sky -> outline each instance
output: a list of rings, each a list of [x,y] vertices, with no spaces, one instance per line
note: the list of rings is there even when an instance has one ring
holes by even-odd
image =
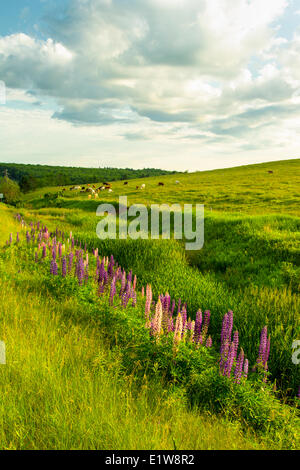
[[[94,167],[106,166],[140,168],[151,167],[183,171],[203,170],[300,157],[300,0],[11,0],[1,5],[0,14],[0,162],[7,162]]]

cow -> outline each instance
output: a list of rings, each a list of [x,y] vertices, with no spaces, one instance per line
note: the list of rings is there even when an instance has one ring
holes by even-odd
[[[180,184],[180,181],[177,180],[175,183],[176,184]]]
[[[124,185],[128,185],[128,182],[124,182]]]
[[[269,174],[273,174],[273,171],[271,170],[268,171]]]
[[[136,186],[136,190],[139,190],[141,188],[138,186]]]
[[[99,188],[101,190],[99,191],[104,191],[106,188],[103,186]]]
[[[158,185],[159,186],[164,186],[164,183],[163,182],[159,182]]]
[[[144,184],[142,184],[141,187],[141,189],[145,189],[146,185]]]

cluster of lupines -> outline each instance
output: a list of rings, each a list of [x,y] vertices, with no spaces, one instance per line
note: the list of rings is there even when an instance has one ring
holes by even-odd
[[[248,359],[245,359],[244,350],[241,347],[239,355],[237,355],[238,351],[239,341],[239,334],[236,330],[232,339],[233,321],[233,311],[228,311],[230,312],[226,313],[223,319],[221,333],[220,363],[220,374],[225,376],[230,377],[232,372],[234,376],[235,382],[240,384],[242,377],[247,378],[248,374],[248,370],[249,364]]]
[[[174,316],[175,306],[175,300],[171,301],[171,297],[168,293],[160,296],[156,304],[152,302],[153,296],[151,286],[147,285],[146,290],[145,313],[145,325],[150,331],[151,336],[155,337],[157,342],[162,335],[173,335],[173,340],[174,350],[176,351],[180,342],[187,342],[194,343],[196,347],[203,345],[209,348],[212,347],[212,339],[208,334],[208,329],[210,321],[210,311],[205,311],[204,316],[204,321],[202,321],[202,312],[198,310],[195,321],[188,318],[186,305],[182,306],[180,300],[176,316]]]
[[[188,318],[186,305],[179,299],[175,316],[175,302],[168,293],[161,295],[156,303],[153,300],[153,294],[151,286],[147,285],[146,290],[142,287],[141,295],[145,300],[145,325],[154,339],[159,342],[163,335],[173,335],[173,342],[174,352],[178,349],[180,342],[186,342],[193,343],[197,349],[201,346],[212,347],[212,338],[208,334],[210,319],[210,310],[205,310],[204,315],[200,309],[197,313],[194,321]],[[65,234],[57,229],[54,233],[49,233],[47,228],[39,223],[34,226],[32,223],[26,233],[27,243],[34,242],[37,235],[38,250],[35,254],[35,260],[38,261],[38,253],[42,250],[41,262],[47,257],[48,249],[50,261],[50,271],[53,276],[58,276],[58,265],[61,264],[62,278],[73,272],[74,256],[76,261],[74,273],[80,286],[89,279],[89,258],[86,247],[82,251],[80,243],[74,239],[71,232],[66,242],[70,253],[63,256],[66,250],[66,244],[58,243],[57,239],[61,237],[63,241],[67,238]],[[116,264],[113,256],[100,258],[98,248],[93,250],[93,254],[96,259],[96,270],[94,278],[98,286],[98,294],[102,295],[105,291],[109,292],[109,303],[113,307],[119,285],[120,289],[118,294],[119,302],[125,309],[132,298],[132,307],[137,305],[137,277],[133,276],[131,270],[128,274]],[[220,374],[227,377],[233,377],[237,384],[248,377],[249,363],[241,347],[239,352],[239,334],[237,330],[233,333],[233,312],[229,311],[223,318],[221,334],[220,363]],[[266,380],[267,364],[270,351],[270,340],[267,333],[267,327],[264,327],[261,334],[259,352],[256,367],[264,370],[264,380]],[[19,215],[18,219],[23,227],[29,227]],[[8,244],[13,243],[11,234]],[[16,241],[19,242],[19,234]]]
[[[261,333],[260,340],[259,352],[257,360],[257,368],[263,370],[264,374],[264,381],[266,381],[267,380],[268,362],[270,350],[270,337],[268,337],[268,335],[267,326],[265,326],[262,331]],[[255,370],[256,366],[254,369]]]

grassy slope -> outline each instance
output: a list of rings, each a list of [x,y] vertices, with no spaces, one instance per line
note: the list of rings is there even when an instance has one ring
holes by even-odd
[[[136,390],[133,375],[126,378],[122,375],[118,347],[111,351],[94,321],[79,321],[81,314],[80,308],[75,299],[57,300],[44,294],[40,278],[28,263],[27,268],[20,271],[18,265],[19,260],[10,256],[1,259],[0,294],[0,338],[5,341],[7,350],[7,365],[0,366],[0,391],[1,395],[0,416],[0,448],[5,449],[173,449],[175,444],[178,449],[247,449],[279,446],[268,442],[264,443],[242,431],[240,426],[212,416],[199,415],[196,410],[189,410],[180,399],[163,388],[160,383],[150,383],[142,390]],[[0,222],[3,229],[0,235],[1,255],[5,254],[3,245],[11,231],[15,232],[21,230],[12,219],[12,212],[0,205]]]
[[[119,183],[113,183],[114,193],[100,193],[101,201],[88,200],[88,196],[66,192],[66,196],[50,204],[42,198],[39,192],[27,196],[27,201],[35,210],[32,215],[40,217],[53,225],[57,224],[75,232],[84,240],[89,239],[92,246],[100,246],[109,255],[113,252],[126,269],[133,269],[142,283],[151,282],[157,294],[168,291],[176,300],[180,298],[188,303],[189,311],[192,317],[199,308],[212,310],[214,334],[218,334],[222,317],[228,309],[234,309],[236,326],[243,337],[243,345],[254,362],[257,348],[258,332],[266,323],[269,327],[272,338],[270,366],[273,375],[285,389],[291,387],[296,391],[300,380],[298,368],[291,361],[291,344],[300,334],[299,298],[300,272],[300,252],[299,248],[300,234],[299,204],[300,160],[286,161],[199,173],[155,178],[146,181],[145,191],[136,191],[135,186],[141,182],[130,182],[129,187]],[[164,249],[151,242],[143,243],[114,241],[102,243],[96,237],[96,225],[98,221],[94,214],[99,202],[116,201],[119,195],[128,194],[129,202],[181,202],[204,202],[214,208],[206,212],[205,227],[205,246],[200,252],[185,253],[180,244],[170,244]],[[158,188],[157,181],[165,181],[165,187]],[[185,260],[174,264],[174,259]],[[177,178],[181,184],[175,185]]]
[[[123,182],[113,182],[113,193],[101,192],[101,200],[108,201],[117,200],[118,195],[127,195],[130,203],[194,203],[205,204],[207,210],[255,214],[278,213],[283,214],[300,215],[300,196],[299,192],[300,180],[300,159],[244,166],[234,168],[185,174],[170,175],[130,181],[128,186],[124,186]],[[78,194],[74,200],[74,192],[67,191],[66,195],[73,199],[66,206],[70,208],[80,208],[84,209],[95,208],[93,202],[87,203],[87,195]],[[28,195],[26,200],[31,201],[35,200],[35,205],[42,204],[39,197],[50,191],[56,191],[60,188],[44,188]],[[136,190],[136,186],[140,186],[144,182],[146,186],[145,190]],[[160,181],[165,183],[165,187],[157,187]],[[179,185],[174,184],[177,180],[181,181]],[[269,174],[267,170],[272,170],[274,174]]]

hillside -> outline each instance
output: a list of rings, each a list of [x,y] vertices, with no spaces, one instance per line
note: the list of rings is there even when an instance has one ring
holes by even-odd
[[[299,367],[291,361],[292,343],[299,338],[300,229],[298,185],[300,160],[291,161],[188,174],[158,176],[129,182],[112,182],[113,192],[101,191],[97,198],[89,199],[89,194],[49,187],[28,193],[21,208],[10,208],[0,204],[0,216],[4,229],[0,235],[0,263],[2,302],[1,337],[7,344],[8,358],[17,358],[1,371],[1,393],[6,399],[1,418],[4,425],[0,440],[4,448],[114,448],[217,449],[222,448],[299,449]],[[96,234],[96,207],[102,202],[117,203],[119,195],[127,195],[129,204],[135,202],[196,203],[201,194],[207,205],[205,219],[205,243],[202,251],[186,252],[181,240],[100,240]],[[224,374],[221,368],[222,325],[231,310],[233,314],[233,333],[240,349],[239,358],[247,358],[249,369],[239,385],[236,378],[238,358],[231,372]],[[174,326],[186,315],[187,327],[179,338],[166,327],[165,316],[160,330],[155,329],[156,314],[167,299],[169,309],[174,306]],[[263,330],[268,332],[270,343],[269,357],[263,369],[257,364]],[[199,310],[203,312],[202,332],[205,339],[198,346],[189,330],[195,327]],[[147,284],[152,286],[151,329],[147,324]],[[146,189],[135,189],[144,182]]]
[[[126,187],[122,181],[113,183],[113,193],[101,192],[100,199],[106,201],[117,201],[119,195],[127,195],[130,204],[138,202],[148,204],[155,203],[204,204],[206,209],[210,211],[223,211],[235,213],[260,214],[288,214],[300,216],[300,159],[245,166],[227,169],[183,174],[152,176],[146,179],[132,180]],[[71,208],[75,207],[90,211],[95,211],[98,201],[90,201],[86,205],[87,195],[66,191],[61,207]],[[43,207],[41,197],[47,192],[56,192],[61,189],[55,187],[29,194],[26,200],[36,207]],[[101,183],[101,180],[90,180],[89,183]],[[145,190],[137,190],[144,182]],[[159,182],[163,182],[164,186],[157,187]]]

